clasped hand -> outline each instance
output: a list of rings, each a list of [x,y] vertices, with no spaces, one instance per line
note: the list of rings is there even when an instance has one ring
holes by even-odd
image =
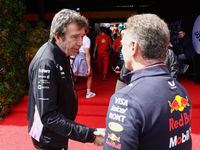
[[[94,136],[95,134],[96,136],[94,143],[95,145],[99,146],[103,146],[105,134],[105,129],[103,128],[97,128],[97,131],[94,132]]]

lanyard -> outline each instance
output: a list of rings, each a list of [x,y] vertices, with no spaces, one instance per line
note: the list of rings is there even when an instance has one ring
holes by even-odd
[[[69,57],[66,57],[66,64],[68,71],[69,69],[71,81],[72,87],[76,98],[77,100],[77,94],[75,85],[74,80],[74,76],[70,63]]]

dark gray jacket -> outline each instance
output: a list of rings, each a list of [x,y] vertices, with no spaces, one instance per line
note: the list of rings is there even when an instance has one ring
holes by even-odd
[[[170,49],[168,49],[165,61],[163,62],[166,64],[169,71],[170,72],[172,77],[174,77],[177,81],[179,71],[179,67],[177,59],[175,53]]]

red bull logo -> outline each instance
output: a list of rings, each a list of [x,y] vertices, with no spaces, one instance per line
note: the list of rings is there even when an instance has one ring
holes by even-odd
[[[186,99],[178,95],[176,95],[176,96],[172,103],[170,102],[172,101],[168,101],[169,105],[171,108],[170,112],[173,113],[174,110],[178,111],[177,110],[181,111],[185,110],[183,109],[187,107],[185,106],[190,106],[189,102],[188,104],[188,99],[186,95]]]
[[[116,144],[115,142],[111,141],[110,142],[107,138],[106,140],[106,144],[116,149],[117,149],[121,150],[121,144],[120,143]]]
[[[110,134],[108,132],[108,138],[109,138],[113,141],[121,142],[120,141],[120,137],[117,137],[114,133]]]

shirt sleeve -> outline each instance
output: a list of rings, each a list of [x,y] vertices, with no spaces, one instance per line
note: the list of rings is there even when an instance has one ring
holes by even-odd
[[[87,38],[87,40],[85,44],[85,48],[90,48],[91,44],[91,42],[89,38]]]
[[[110,102],[106,119],[106,130],[104,144],[104,149],[107,150],[115,150],[119,149],[130,150],[137,150],[139,147],[139,138],[142,131],[142,127],[144,124],[144,116],[142,111],[138,103],[133,100],[129,99],[129,97],[123,94],[114,94],[111,98]]]

